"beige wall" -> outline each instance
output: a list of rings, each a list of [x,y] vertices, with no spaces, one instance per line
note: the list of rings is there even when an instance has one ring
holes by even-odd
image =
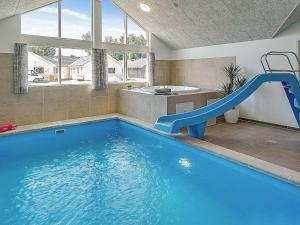
[[[101,91],[97,91],[91,90],[89,85],[73,85],[29,87],[29,94],[19,95],[13,94],[13,54],[0,54],[0,124],[10,123],[14,123],[21,125],[40,123],[91,116],[118,112],[117,111],[117,103],[118,89],[125,88],[129,84],[111,84],[108,89]],[[133,86],[144,86],[146,83],[134,83]]]
[[[110,84],[108,89],[101,91],[97,91],[91,90],[89,85],[75,85],[47,86],[29,87],[29,94],[19,95],[13,94],[13,54],[3,53],[0,56],[0,124],[11,123],[22,125],[70,119],[118,112],[117,106],[118,102],[118,90],[127,87],[128,84]],[[158,60],[156,63],[156,70],[155,85],[162,85],[171,84],[197,86],[205,88],[218,88],[223,78],[222,67],[227,64],[235,61],[235,57],[228,57],[226,58],[203,59],[197,60],[184,60],[176,61]],[[145,86],[145,83],[132,83],[135,87]]]
[[[156,70],[155,85],[166,85],[170,84],[175,85],[179,85],[192,86],[210,89],[219,89],[222,83],[226,82],[226,78],[223,71],[223,67],[231,63],[235,63],[235,57],[219,57],[221,58],[198,59],[178,60],[170,61],[164,60],[160,60],[156,61]]]
[[[155,74],[154,85],[158,85],[158,86],[162,85],[166,85],[171,84],[171,61],[165,60],[156,60],[155,65]]]
[[[235,63],[235,57],[223,57],[221,58],[200,59],[184,60],[172,61],[171,68],[171,83],[175,85],[195,86],[198,87],[212,89],[219,89],[222,84],[227,81],[223,71],[223,67],[231,63]]]

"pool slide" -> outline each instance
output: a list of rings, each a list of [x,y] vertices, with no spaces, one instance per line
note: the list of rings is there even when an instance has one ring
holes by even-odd
[[[162,131],[172,134],[179,133],[181,128],[186,127],[188,128],[188,134],[193,137],[201,139],[204,137],[206,125],[208,121],[221,115],[238,105],[247,98],[260,87],[263,83],[268,82],[281,82],[284,88],[286,94],[299,126],[300,128],[300,86],[297,77],[290,73],[276,73],[272,74],[268,73],[264,73],[256,76],[248,82],[243,86],[231,94],[207,106],[197,109],[193,111],[180,114],[169,115],[160,117],[155,124],[155,128]]]

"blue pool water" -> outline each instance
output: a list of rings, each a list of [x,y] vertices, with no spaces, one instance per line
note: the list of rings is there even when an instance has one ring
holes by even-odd
[[[118,120],[110,120],[100,122],[64,127],[65,133],[55,134],[55,128],[41,131],[0,137],[0,224],[61,224],[144,225],[151,224],[174,225],[178,224],[224,225],[300,225],[300,188],[199,150],[169,138],[158,135]]]

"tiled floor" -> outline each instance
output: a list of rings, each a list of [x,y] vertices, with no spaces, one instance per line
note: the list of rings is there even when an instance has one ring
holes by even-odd
[[[205,140],[214,144],[261,159],[265,161],[289,168],[290,169],[300,171],[300,131],[288,129],[262,124],[243,121],[236,124],[231,124],[223,123],[213,126],[207,128]]]

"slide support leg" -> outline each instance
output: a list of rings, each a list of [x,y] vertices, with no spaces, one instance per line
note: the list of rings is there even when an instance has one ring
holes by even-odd
[[[206,122],[192,126],[189,126],[188,129],[188,135],[199,139],[203,139],[205,134]]]

